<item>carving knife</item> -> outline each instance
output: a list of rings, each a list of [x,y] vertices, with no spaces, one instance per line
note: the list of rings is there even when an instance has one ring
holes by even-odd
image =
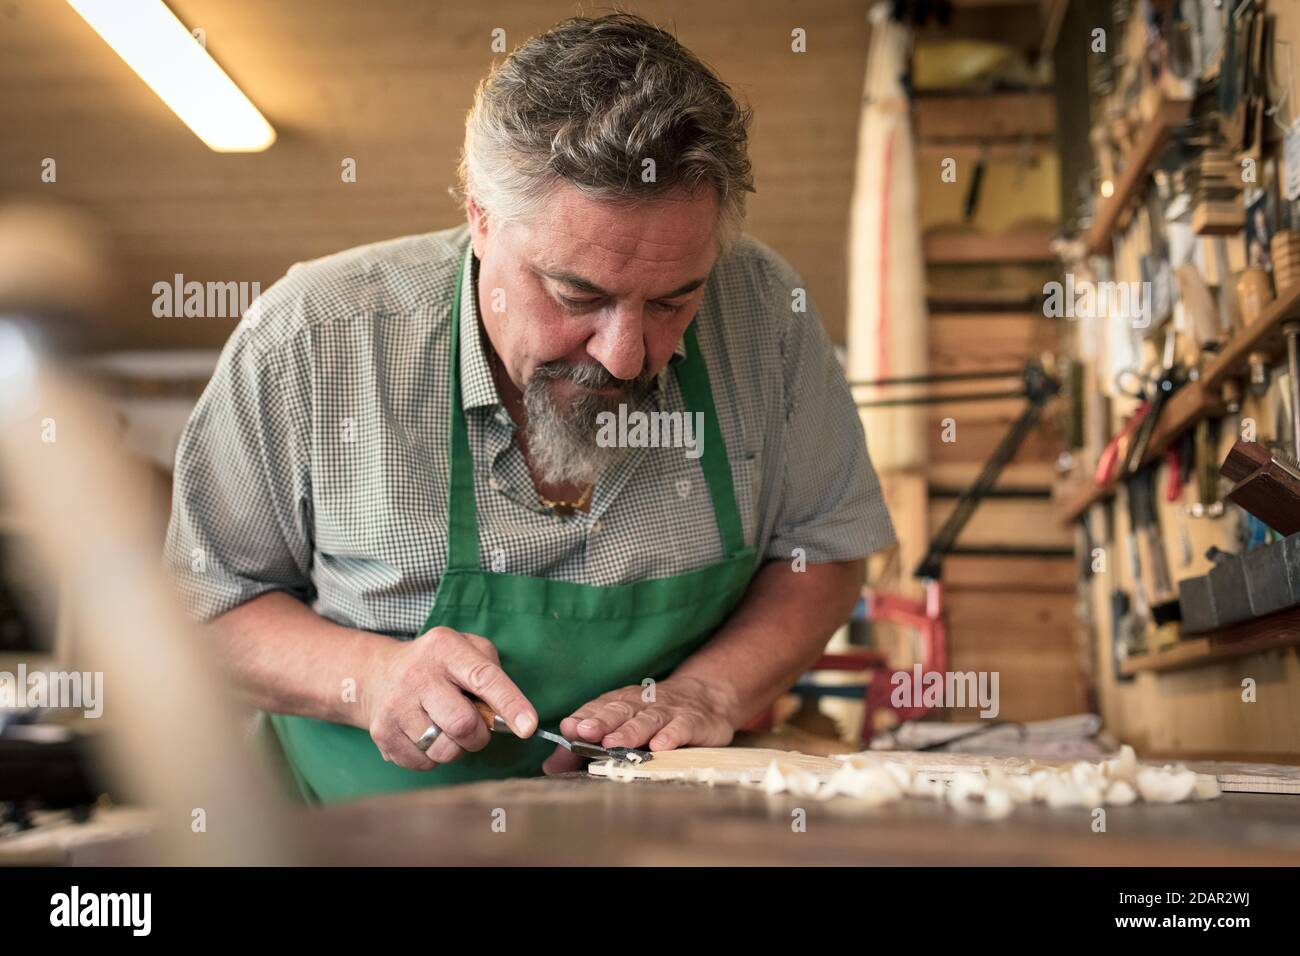
[[[536,735],[559,745],[582,757],[590,759],[610,759],[624,763],[638,764],[654,759],[651,751],[641,749],[621,747],[606,748],[598,745],[582,741],[572,741],[558,734],[538,728]],[[472,702],[490,731],[514,735],[512,730],[506,721],[494,712],[489,705],[479,699]]]
[[[581,741],[571,741],[561,735],[538,729],[535,734],[568,749],[577,755],[591,759],[612,759],[619,762],[637,764],[653,759],[653,754],[648,750],[622,747],[607,748]]]

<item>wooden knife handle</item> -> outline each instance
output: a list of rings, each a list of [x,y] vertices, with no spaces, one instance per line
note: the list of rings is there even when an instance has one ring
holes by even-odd
[[[472,698],[471,702],[482,718],[485,724],[490,731],[494,729],[494,725],[497,715],[491,706],[480,699]]]

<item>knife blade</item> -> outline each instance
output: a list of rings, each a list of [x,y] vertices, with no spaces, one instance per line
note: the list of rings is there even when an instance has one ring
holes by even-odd
[[[582,741],[572,741],[558,734],[538,729],[535,734],[566,748],[577,755],[593,759],[613,759],[620,762],[639,764],[653,759],[653,754],[649,751],[641,749],[621,747],[607,748]]]
[[[536,735],[559,745],[580,756],[590,759],[611,759],[624,763],[641,764],[654,758],[652,752],[643,749],[620,747],[607,748],[583,741],[573,741],[558,734],[538,728]],[[507,722],[493,711],[490,706],[480,700],[473,700],[473,704],[491,732],[509,734],[514,733]]]

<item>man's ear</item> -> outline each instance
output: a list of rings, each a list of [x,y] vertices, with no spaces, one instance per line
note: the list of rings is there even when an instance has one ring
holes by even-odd
[[[466,197],[466,212],[470,230],[470,234],[475,256],[481,261],[484,255],[489,223],[487,214],[476,202],[471,195]]]

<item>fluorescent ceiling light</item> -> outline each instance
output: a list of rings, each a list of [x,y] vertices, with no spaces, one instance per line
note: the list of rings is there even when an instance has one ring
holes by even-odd
[[[161,0],[67,0],[76,11],[206,145],[218,152],[255,152],[267,149],[276,139],[275,131],[249,100]]]

